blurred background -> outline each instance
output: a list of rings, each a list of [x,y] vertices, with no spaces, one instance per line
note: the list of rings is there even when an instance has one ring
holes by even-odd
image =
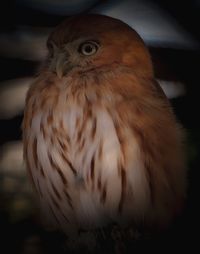
[[[22,156],[21,129],[25,94],[41,62],[45,58],[46,52],[45,44],[47,37],[51,30],[67,16],[79,13],[99,13],[118,18],[132,26],[141,36],[149,48],[154,65],[156,78],[171,102],[178,119],[185,129],[187,134],[188,177],[189,187],[186,207],[182,215],[168,232],[154,240],[139,240],[133,247],[134,251],[150,250],[149,249],[161,251],[166,248],[170,251],[179,250],[191,251],[199,247],[200,236],[199,231],[199,197],[200,191],[199,187],[200,175],[199,171],[200,161],[199,155],[200,147],[199,98],[200,43],[199,39],[200,33],[199,27],[200,21],[200,0],[185,1],[155,0],[126,0],[122,1],[114,0],[76,0],[72,1],[62,0],[21,0],[0,2],[0,227],[1,233],[0,242],[0,253],[4,253],[1,249],[10,252],[27,254],[48,253],[65,253],[60,243],[63,241],[61,236],[52,232],[45,231],[41,225],[40,216],[33,192],[27,178]]]

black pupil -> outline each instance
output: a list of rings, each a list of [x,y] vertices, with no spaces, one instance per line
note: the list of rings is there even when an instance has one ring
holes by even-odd
[[[89,45],[85,46],[85,49],[84,49],[86,53],[88,53],[92,52],[93,48],[91,45]]]

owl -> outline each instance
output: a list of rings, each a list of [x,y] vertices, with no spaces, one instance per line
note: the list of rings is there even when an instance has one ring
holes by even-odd
[[[149,52],[140,36],[128,25],[119,20],[103,15],[88,14],[69,17],[52,32],[47,41],[48,55],[27,94],[23,124],[24,157],[29,175],[40,200],[41,204],[50,215],[54,224],[68,236],[76,236],[80,230],[90,231],[103,228],[114,224],[120,227],[143,227],[159,229],[166,228],[180,211],[184,203],[186,186],[186,175],[183,142],[183,131],[178,123],[168,100],[155,80],[152,63]]]

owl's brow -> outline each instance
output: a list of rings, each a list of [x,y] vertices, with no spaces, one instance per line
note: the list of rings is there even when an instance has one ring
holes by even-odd
[[[67,41],[66,44],[71,43],[77,44],[87,41],[92,41],[98,43],[96,44],[100,44],[100,40],[96,38],[93,37],[95,36],[86,36],[88,37],[83,37],[70,40]]]

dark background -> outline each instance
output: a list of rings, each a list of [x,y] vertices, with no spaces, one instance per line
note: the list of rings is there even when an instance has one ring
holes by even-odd
[[[185,48],[170,47],[159,45],[148,45],[155,68],[155,72],[156,78],[168,81],[178,81],[184,84],[186,92],[184,95],[171,99],[172,104],[177,117],[185,129],[187,134],[188,176],[188,196],[185,210],[182,215],[176,222],[169,231],[155,239],[139,241],[134,245],[133,250],[139,253],[144,250],[163,251],[186,251],[192,253],[195,249],[199,247],[200,236],[199,231],[199,185],[200,178],[199,167],[200,163],[199,156],[200,141],[199,106],[199,84],[200,52],[197,46],[189,49]],[[13,178],[17,177],[15,183],[16,189],[10,191],[6,190],[2,187],[7,176],[0,168],[0,211],[0,228],[2,236],[0,238],[1,243],[0,248],[7,250],[6,253],[13,251],[16,253],[55,253],[64,251],[60,246],[62,237],[57,234],[51,233],[47,233],[41,226],[37,218],[37,210],[29,188],[23,189],[20,187],[28,185],[23,171],[22,176],[10,176]],[[36,27],[48,28],[53,27],[63,20],[65,16],[70,15],[70,10],[66,11],[67,15],[45,11],[28,4],[22,4],[23,1],[8,1],[4,4],[0,3],[0,33],[7,34],[15,32],[19,26]],[[199,1],[156,1],[152,1],[153,2],[175,19],[178,24],[190,34],[195,40],[199,42],[200,31],[199,27],[200,21],[200,5]],[[37,69],[40,62],[35,60],[26,60],[14,57],[8,57],[4,54],[0,54],[0,89],[1,87],[1,82],[26,76],[33,76]],[[0,160],[2,156],[1,150],[7,142],[21,140],[21,124],[23,115],[20,113],[13,117],[6,119],[0,119]],[[78,12],[87,12],[98,5],[110,1],[94,1],[94,3],[78,11],[72,11],[71,15]],[[23,208],[24,200],[26,204]]]

